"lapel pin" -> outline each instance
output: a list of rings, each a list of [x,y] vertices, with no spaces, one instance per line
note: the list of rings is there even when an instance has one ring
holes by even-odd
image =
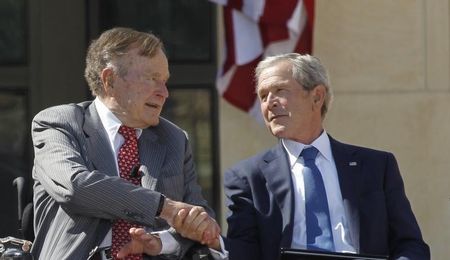
[[[349,166],[357,166],[357,162],[353,161],[351,162],[349,162]]]

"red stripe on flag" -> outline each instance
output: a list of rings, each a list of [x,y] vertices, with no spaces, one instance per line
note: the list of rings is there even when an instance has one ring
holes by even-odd
[[[284,40],[289,38],[289,33],[288,29],[286,25],[288,20],[290,19],[297,4],[297,1],[292,1],[266,0],[263,13],[259,21],[259,25],[261,33],[264,47],[268,45],[272,42]]]
[[[314,13],[314,0],[304,0],[303,2],[307,15],[307,20],[305,26],[297,43],[295,50],[295,52],[302,54],[311,54],[313,50],[312,51],[313,41],[313,35]]]
[[[266,0],[263,13],[260,19],[260,23],[272,25],[279,25],[286,26],[287,19],[288,21],[292,15],[293,11],[294,11],[298,1],[286,0]]]
[[[307,13],[308,20],[311,24],[312,27],[314,21],[315,15],[315,0],[303,0],[303,3]]]
[[[223,93],[223,97],[232,104],[245,111],[249,111],[254,104],[256,98],[254,76],[254,70],[259,61],[260,61],[261,57],[258,58],[247,64],[237,67],[233,76],[229,83],[227,90]]]
[[[243,0],[228,0],[228,1],[226,5],[228,7],[233,8],[239,10],[241,10],[243,5]]]
[[[264,47],[268,45],[273,42],[278,41],[285,40],[289,38],[289,34],[288,30],[285,26],[281,26],[269,25],[269,26],[262,24],[259,25],[262,41]]]

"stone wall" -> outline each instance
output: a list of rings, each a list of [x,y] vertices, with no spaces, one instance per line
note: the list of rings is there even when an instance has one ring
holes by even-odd
[[[431,247],[433,259],[446,259],[450,253],[447,242],[450,238],[450,102],[449,1],[427,0],[317,0],[314,45],[314,55],[318,56],[328,69],[335,95],[334,101],[325,121],[327,131],[340,141],[389,151],[395,154],[404,179],[406,191],[423,233],[425,239]],[[222,101],[220,105],[220,124],[221,166],[222,172],[238,161],[276,143],[274,139],[263,126],[255,122],[247,115]]]

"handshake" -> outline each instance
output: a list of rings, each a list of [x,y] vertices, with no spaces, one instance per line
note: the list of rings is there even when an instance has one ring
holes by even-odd
[[[167,221],[167,223],[171,226],[182,236],[189,239],[200,242],[202,244],[216,250],[221,250],[220,243],[220,227],[212,217],[210,217],[203,207],[195,206],[185,203],[172,200],[165,198],[163,207],[159,217]],[[117,258],[123,258],[129,254],[144,253],[148,255],[157,255],[161,252],[162,246],[161,241],[157,235],[148,233],[142,228],[131,228],[129,232],[131,237],[131,241],[123,247],[118,253]]]

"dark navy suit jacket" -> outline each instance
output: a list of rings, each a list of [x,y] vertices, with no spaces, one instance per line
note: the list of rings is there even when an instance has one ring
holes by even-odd
[[[345,210],[349,223],[350,236],[361,254],[389,255],[391,259],[430,259],[429,247],[423,240],[420,230],[405,193],[403,183],[395,157],[391,153],[340,143],[330,137],[331,147],[337,170]],[[225,173],[225,192],[230,213],[228,217],[228,232],[225,241],[227,249],[230,253],[230,260],[275,260],[279,258],[280,247],[291,247],[294,207],[293,187],[290,168],[285,150],[281,142],[273,148],[241,162],[234,166]]]

